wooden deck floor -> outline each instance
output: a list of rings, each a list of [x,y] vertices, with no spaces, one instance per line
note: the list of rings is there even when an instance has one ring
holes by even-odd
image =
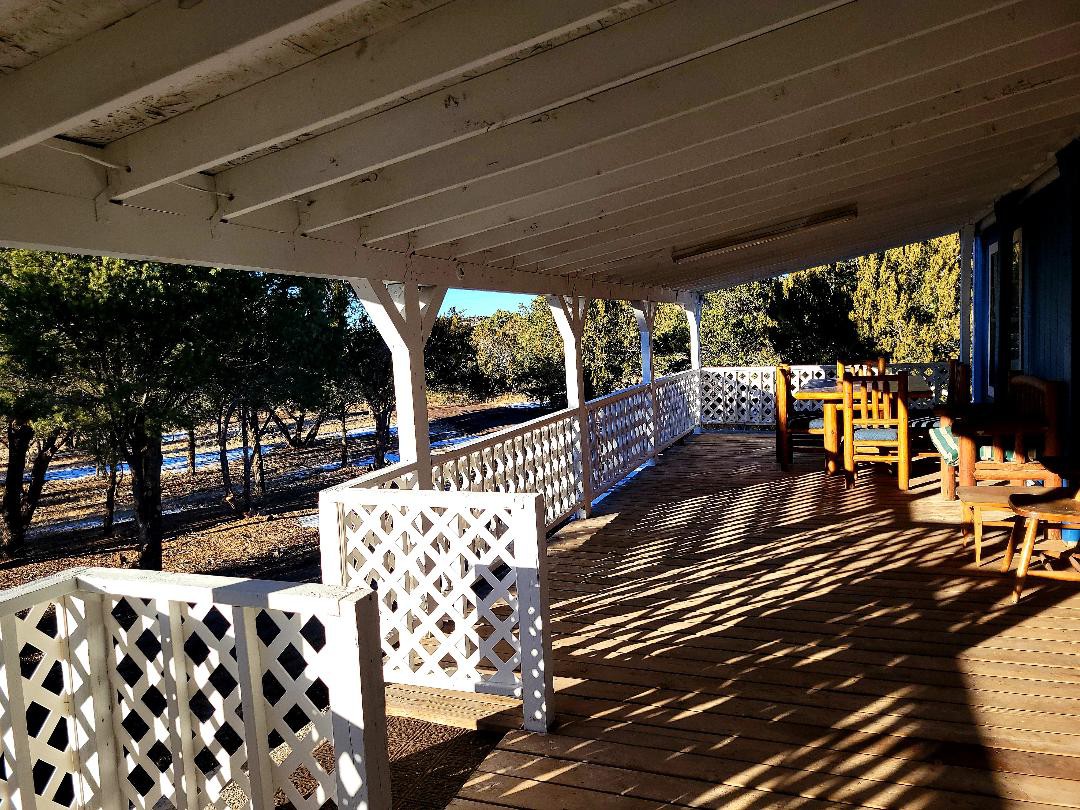
[[[919,808],[1080,807],[1080,589],[1069,583],[1034,584],[1017,607],[1007,602],[1008,585],[1001,577],[963,567],[970,557],[959,549],[956,506],[938,499],[935,474],[910,493],[899,493],[885,476],[866,480],[847,493],[840,478],[826,479],[808,455],[794,474],[781,474],[773,464],[771,440],[705,434],[669,451],[661,462],[605,501],[600,515],[566,527],[550,544],[558,726],[549,736],[510,732],[459,793],[451,808],[468,808],[831,807]]]

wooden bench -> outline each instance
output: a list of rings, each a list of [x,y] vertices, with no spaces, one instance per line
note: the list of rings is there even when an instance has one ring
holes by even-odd
[[[982,543],[985,526],[1014,527],[1017,518],[1010,505],[1010,498],[1014,495],[1039,495],[1051,491],[1053,487],[996,486],[967,486],[958,488],[957,493],[962,509],[962,535],[965,547],[969,531],[973,529],[976,565],[981,564]],[[983,515],[987,512],[1007,512],[1009,517],[1000,519],[988,519]],[[1045,475],[1045,468],[1041,474]]]

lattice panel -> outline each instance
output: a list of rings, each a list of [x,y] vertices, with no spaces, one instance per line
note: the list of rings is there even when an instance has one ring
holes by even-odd
[[[436,456],[432,470],[433,488],[437,490],[512,493],[542,493],[545,497],[545,517],[548,525],[553,525],[578,507],[581,497],[580,461],[578,436],[579,424],[576,414],[563,412],[509,432],[501,432],[458,449]]]
[[[43,602],[13,616],[21,679],[22,704],[25,708],[26,751],[29,757],[27,762],[19,753],[12,735],[5,733],[1,778],[14,784],[21,776],[36,796],[36,806],[42,810],[77,807],[75,775],[74,732],[70,688],[66,665],[67,646],[58,617],[57,604]],[[0,727],[7,730],[10,711],[6,686],[7,669],[3,673],[3,723]]]
[[[592,465],[592,485],[594,496],[599,494],[628,474],[650,457],[653,451],[653,415],[652,392],[648,386],[641,386],[615,396],[589,403],[590,446]]]
[[[344,520],[346,575],[349,586],[365,581],[379,593],[385,680],[471,690],[480,685],[510,694],[519,688],[518,583],[512,524],[514,518],[509,507],[402,504],[352,504]]]
[[[731,367],[702,369],[700,386],[701,420],[703,424],[730,426],[769,427],[775,425],[776,411],[775,368],[768,366],[757,367]]]
[[[245,730],[241,705],[241,676],[237,661],[236,634],[230,609],[206,602],[181,605],[182,648],[184,652],[183,669],[186,673],[188,705],[179,709],[190,713],[189,718],[195,781],[203,805],[226,806],[222,793],[230,786],[250,796],[250,788],[246,772],[247,751],[244,740]]]
[[[284,794],[289,805],[297,810],[318,810],[335,797],[335,778],[333,774],[333,729],[327,673],[334,664],[333,651],[327,647],[326,627],[317,616],[273,611],[259,611],[255,621],[263,672],[261,682],[266,712],[271,758],[275,764],[272,772],[274,789]]]
[[[698,422],[699,400],[699,387],[697,373],[692,370],[659,380],[655,384],[659,418],[658,441],[661,447],[666,447],[695,428]]]
[[[913,400],[910,407],[917,409],[927,410],[944,403],[948,399],[949,376],[948,363],[897,363],[888,365],[888,372],[893,373],[905,370],[911,379],[920,378],[929,386],[932,392],[932,397],[928,400]]]
[[[176,686],[168,670],[162,642],[169,633],[168,613],[161,614],[156,600],[120,598],[106,600],[106,626],[109,642],[108,657],[110,684],[115,696],[114,727],[120,758],[119,788],[130,806],[136,808],[167,808],[177,806],[174,756],[179,747],[171,721],[174,714],[169,705],[170,696],[176,696]]]

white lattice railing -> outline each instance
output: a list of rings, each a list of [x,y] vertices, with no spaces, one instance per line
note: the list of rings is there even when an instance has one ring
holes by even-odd
[[[380,612],[383,667],[385,681],[521,696],[526,729],[547,731],[552,697],[551,645],[547,627],[546,550],[543,498],[539,495],[353,488],[326,489],[320,496],[320,532],[324,582],[354,587],[365,585],[377,591]]]
[[[776,413],[776,387],[775,368],[771,366],[751,367],[717,367],[703,368],[701,372],[700,395],[701,424],[726,427],[771,427],[775,425]],[[910,376],[922,378],[931,389],[933,396],[928,400],[921,400],[920,404],[930,408],[943,402],[947,395],[949,378],[948,363],[898,363],[888,365],[889,372],[907,371]],[[793,389],[798,390],[813,380],[834,380],[836,376],[836,364],[791,365]],[[808,411],[820,408],[819,402],[795,400],[793,404],[796,411]]]
[[[593,496],[598,496],[654,455],[654,425],[653,392],[651,386],[639,385],[587,403]]]
[[[382,676],[376,664],[377,609],[374,595],[363,589],[90,568],[74,570],[0,593],[0,807],[21,810],[182,808],[233,807],[271,808],[283,801],[294,809],[390,807]]]

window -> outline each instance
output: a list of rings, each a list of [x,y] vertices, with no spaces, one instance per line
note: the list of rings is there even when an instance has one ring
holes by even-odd
[[[988,398],[993,399],[995,395],[995,382],[997,378],[1000,349],[1000,332],[998,327],[1001,298],[1001,287],[999,253],[999,247],[997,242],[993,242],[988,247],[988,282],[987,354],[986,361],[987,377],[987,392]]]
[[[1023,367],[1023,260],[1022,230],[1016,229],[1013,234],[1011,265],[1009,276],[1008,317],[1006,321],[1009,371],[1021,371]]]

